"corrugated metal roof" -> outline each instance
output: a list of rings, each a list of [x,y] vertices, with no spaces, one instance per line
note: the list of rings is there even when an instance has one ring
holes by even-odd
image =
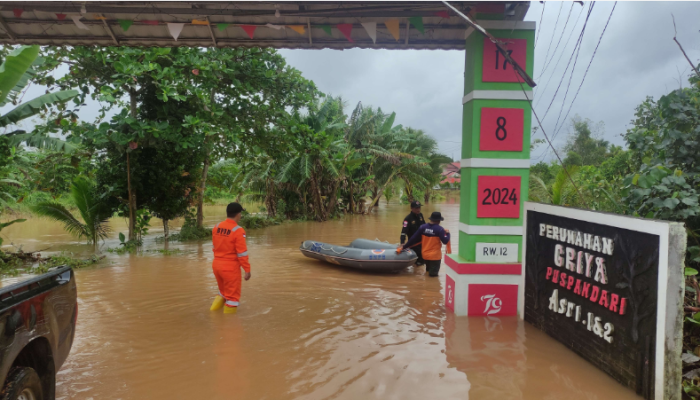
[[[204,2],[40,2],[0,2],[0,43],[11,44],[127,46],[265,47],[296,49],[338,49],[361,48],[388,49],[464,49],[466,22],[451,11],[450,18],[443,18],[435,13],[448,10],[441,2]],[[530,2],[495,3],[497,2],[449,2],[461,11],[474,17],[500,21],[503,26],[517,28],[521,24]],[[400,24],[400,39],[396,41],[383,23],[389,19],[398,19]],[[362,22],[377,22],[376,45],[362,26]],[[167,23],[186,23],[177,41],[170,34]],[[424,35],[407,22],[409,17],[423,16]],[[334,25],[352,24],[352,42],[348,41]],[[274,29],[266,25],[303,25],[306,31],[302,35],[291,29]],[[252,40],[239,25],[257,26]],[[122,29],[119,20],[135,21],[126,31]],[[73,20],[74,15],[89,29],[80,29]],[[209,26],[191,24],[194,19],[209,22]],[[323,30],[323,25],[332,25],[331,37]],[[217,24],[231,24],[220,30]],[[158,21],[156,26],[144,21]]]

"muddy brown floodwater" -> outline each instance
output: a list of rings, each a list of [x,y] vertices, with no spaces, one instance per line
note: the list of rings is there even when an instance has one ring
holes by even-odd
[[[171,243],[168,249],[181,251],[167,256],[152,250],[164,248],[152,239],[159,233],[154,227],[142,255],[108,255],[106,266],[76,271],[79,294],[79,314],[76,338],[69,358],[58,375],[58,399],[499,399],[640,399],[631,392],[552,339],[516,318],[456,318],[444,308],[444,267],[436,280],[411,269],[396,275],[376,275],[347,270],[304,257],[297,248],[306,239],[343,244],[359,237],[397,242],[407,206],[383,205],[375,216],[353,216],[325,223],[292,223],[247,232],[253,279],[244,283],[240,310],[236,316],[208,311],[217,289],[211,269],[211,243]],[[26,251],[51,246],[51,251],[67,250],[80,253],[90,249],[66,235],[58,225],[34,219],[2,231],[7,242],[26,243]],[[441,204],[424,206],[424,215],[438,209],[446,216],[445,227],[457,233],[458,198]],[[223,219],[224,207],[209,207],[206,220],[210,226]],[[113,221],[114,230],[124,230],[123,221]],[[105,246],[117,246],[114,237]]]

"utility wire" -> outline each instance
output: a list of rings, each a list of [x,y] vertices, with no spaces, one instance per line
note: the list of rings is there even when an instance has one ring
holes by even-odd
[[[576,30],[576,26],[578,25],[581,16],[584,10],[583,6],[579,12],[576,18],[576,22],[573,26],[566,41],[565,46],[560,53],[559,57],[556,62],[553,69],[551,71],[553,76],[554,72],[556,71],[559,64],[565,52],[564,50],[569,47],[570,41],[573,36],[573,34]],[[544,91],[551,81],[551,75],[550,78],[544,86]],[[541,100],[539,97],[535,105],[537,106]],[[536,92],[540,93],[540,89]]]
[[[585,80],[594,58],[604,35],[608,26],[616,6],[617,2],[616,0],[611,11],[601,35],[592,55],[591,59],[586,69],[580,84],[572,101],[563,120],[566,121],[576,99],[580,91]],[[553,139],[554,140],[564,125],[564,122],[562,124],[559,128],[554,134]]]
[[[539,23],[537,26],[537,30],[538,30],[534,47],[536,48],[536,46],[539,36],[541,29],[542,20],[546,5],[546,2],[543,2],[543,6]]]
[[[583,36],[585,32],[594,4],[593,2],[589,7],[588,13],[580,34],[577,43],[576,43],[566,67],[558,86],[543,117],[545,119],[553,103],[556,98],[559,91],[564,80],[569,67],[576,53],[582,42]]]
[[[564,108],[566,101],[573,77],[582,46],[579,45],[574,63],[571,72],[565,93],[565,95],[561,103],[561,106],[554,129],[557,130]],[[553,138],[556,138],[556,131]],[[562,127],[564,123],[562,120]],[[594,5],[595,3],[591,4]]]
[[[532,101],[527,94],[524,88],[523,84],[519,79],[519,83],[525,97],[530,104],[533,113],[544,136],[550,147],[559,161],[563,169],[572,185],[576,190],[578,194],[581,199],[585,204],[588,209],[591,209],[586,198],[582,194],[579,188],[574,181],[568,171],[563,162],[546,133],[540,119],[535,110],[532,106]]]
[[[566,74],[575,54],[579,51],[582,43],[583,36],[585,32],[592,10],[594,6],[594,2],[590,3],[586,18],[582,27],[581,32],[575,45],[566,67],[559,82],[559,84],[545,112],[543,119],[544,120],[548,114],[565,78]],[[547,156],[548,152],[543,152],[539,159],[541,162]],[[543,93],[546,92],[546,85],[544,91],[543,89]],[[547,83],[551,82],[551,78]]]
[[[547,60],[549,53],[551,49],[551,44],[552,44],[554,40],[554,36],[556,32],[556,30],[558,23],[559,17],[564,3],[562,2],[560,6],[559,12],[557,16],[557,18],[555,22],[554,28],[546,54],[544,59]]]
[[[552,52],[552,57],[551,57],[548,62],[545,58],[545,64],[543,69],[538,78],[539,80],[546,71],[548,67],[551,63],[555,56],[565,32],[569,20],[574,7],[575,3],[572,2],[571,7],[569,12],[557,44],[553,53]]]

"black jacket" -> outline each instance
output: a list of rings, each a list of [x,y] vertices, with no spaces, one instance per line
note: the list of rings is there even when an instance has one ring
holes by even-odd
[[[421,225],[425,224],[424,218],[422,213],[416,214],[412,212],[403,220],[403,228],[401,234],[400,243],[403,244],[412,237],[415,232],[417,232]]]

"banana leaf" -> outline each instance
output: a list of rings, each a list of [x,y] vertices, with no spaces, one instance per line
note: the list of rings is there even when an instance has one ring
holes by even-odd
[[[6,58],[2,65],[0,65],[0,103],[4,102],[7,96],[22,78],[25,73],[30,67],[37,57],[40,49],[37,44],[32,46],[22,46],[12,51]]]
[[[62,140],[62,139],[36,133],[27,133],[21,130],[18,130],[6,135],[8,137],[10,146],[16,146],[23,142],[27,146],[42,149],[48,149],[54,151],[59,151],[68,154],[73,154],[78,148],[77,144]]]
[[[22,76],[15,86],[10,90],[10,94],[14,95],[24,89],[30,80],[34,78],[38,74],[34,67],[42,65],[45,61],[43,57],[37,57],[30,67]],[[0,107],[4,106],[10,101],[12,96],[9,96],[0,103]]]
[[[0,117],[0,127],[4,127],[10,124],[16,123],[39,113],[43,107],[52,104],[65,102],[77,96],[79,92],[75,90],[68,90],[45,94],[18,106],[6,114]]]

